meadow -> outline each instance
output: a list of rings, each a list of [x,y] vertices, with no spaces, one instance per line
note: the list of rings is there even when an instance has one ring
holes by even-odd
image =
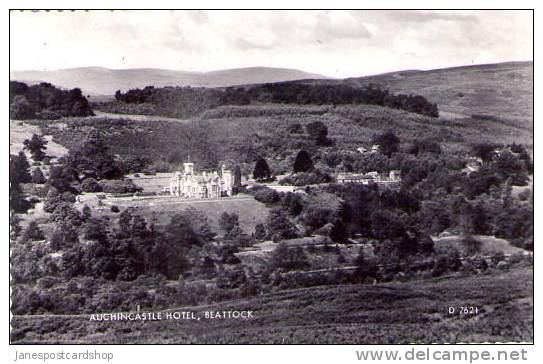
[[[80,203],[89,205],[98,216],[107,216],[111,218],[116,218],[118,213],[111,212],[111,206],[117,206],[121,211],[128,209],[141,215],[148,221],[157,222],[161,224],[166,224],[174,214],[189,208],[194,208],[204,213],[207,217],[211,228],[215,231],[219,231],[219,226],[218,222],[221,215],[225,212],[231,213],[234,212],[238,214],[240,227],[248,234],[254,232],[256,224],[263,222],[267,214],[268,208],[263,204],[255,200],[252,196],[240,194],[234,197],[217,199],[195,200],[185,200],[180,198],[169,196],[134,198],[108,198],[104,200],[104,206],[101,208],[93,204],[98,201],[94,197]]]
[[[202,320],[186,320],[89,322],[89,315],[60,315],[14,316],[12,322],[13,329],[11,339],[16,344],[106,343],[239,344],[362,344],[529,342],[533,341],[533,267],[517,267],[507,271],[490,270],[483,274],[467,276],[461,274],[421,280],[370,285],[343,285],[315,287],[274,292],[253,298],[208,305],[174,308],[169,311],[193,311]],[[254,319],[204,319],[204,311],[253,310]],[[448,307],[478,306],[478,315],[448,315]]]

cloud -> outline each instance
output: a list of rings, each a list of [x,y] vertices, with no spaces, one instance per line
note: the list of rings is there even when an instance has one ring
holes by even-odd
[[[48,69],[87,66],[100,66],[112,68],[126,68],[147,67],[203,71],[251,66],[270,66],[301,69],[312,72],[341,77],[362,75],[411,68],[426,69],[456,65],[532,59],[532,11],[295,11],[158,11],[20,12],[10,12],[10,60],[12,69]]]
[[[397,21],[407,23],[425,23],[439,21],[447,21],[459,23],[466,22],[470,22],[477,23],[479,20],[475,14],[469,13],[465,13],[461,11],[430,11],[408,10],[399,10],[382,13],[388,18]]]

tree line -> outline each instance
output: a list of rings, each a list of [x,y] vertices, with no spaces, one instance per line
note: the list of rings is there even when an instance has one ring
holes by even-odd
[[[119,90],[115,93],[115,101],[127,104],[150,104],[154,106],[154,111],[168,116],[185,117],[193,116],[210,109],[225,105],[246,105],[256,103],[267,103],[317,105],[369,104],[383,106],[407,111],[437,118],[439,114],[437,104],[429,102],[424,96],[409,94],[393,94],[376,84],[372,84],[362,87],[356,87],[342,83],[336,84],[316,84],[296,82],[283,82],[237,87],[215,88],[173,87],[155,88],[151,86],[140,89],[136,88],[123,93]]]
[[[62,90],[49,83],[43,83],[29,86],[22,82],[14,81],[10,81],[9,93],[10,113],[10,118],[19,120],[32,119],[56,119],[68,116],[92,116],[94,114],[87,100],[82,94],[81,90],[78,87],[71,90]]]

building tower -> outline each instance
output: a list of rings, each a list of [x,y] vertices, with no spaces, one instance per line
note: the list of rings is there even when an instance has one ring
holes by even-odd
[[[232,196],[233,178],[233,177],[232,173],[230,169],[227,169],[225,165],[222,165],[221,170],[221,176],[223,188],[222,189],[225,193],[228,196]]]
[[[184,174],[187,175],[193,175],[194,173],[194,163],[190,162],[186,162],[185,164],[184,162]]]

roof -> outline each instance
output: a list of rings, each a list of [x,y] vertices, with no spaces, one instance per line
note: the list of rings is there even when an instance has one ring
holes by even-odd
[[[364,175],[357,175],[355,176],[341,176],[337,177],[340,179],[349,180],[357,180],[370,179],[371,177]]]

